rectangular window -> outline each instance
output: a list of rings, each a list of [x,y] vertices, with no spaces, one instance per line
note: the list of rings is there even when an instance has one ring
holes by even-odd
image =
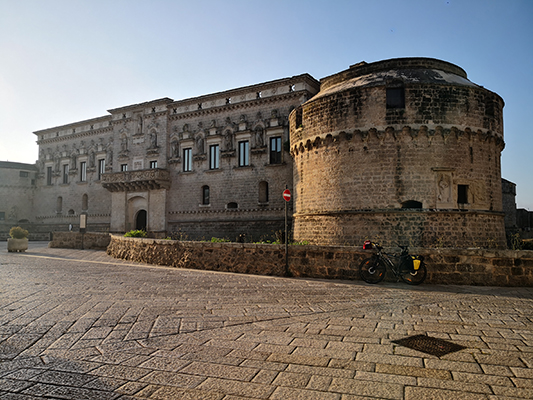
[[[20,171],[19,174],[19,176],[25,178],[29,177],[29,173],[26,171]]]
[[[271,138],[270,139],[270,164],[282,164],[281,137],[273,137]]]
[[[247,141],[241,141],[238,143],[239,153],[239,165],[240,167],[245,166],[249,166],[249,142]]]
[[[5,212],[0,212],[0,221],[4,221],[5,219]]]
[[[96,180],[101,180],[102,176],[105,172],[105,159],[102,159],[98,160],[98,179]]]
[[[50,186],[52,185],[52,167],[50,166],[48,167],[47,168],[47,173],[46,177],[47,181],[47,185]]]
[[[405,93],[403,87],[396,88],[386,88],[386,109],[394,109],[405,108]]]
[[[128,165],[126,164],[121,164],[121,172],[126,172],[128,169]]]
[[[157,161],[150,161],[150,167],[151,169],[155,169],[159,166],[158,165]]]
[[[82,182],[86,182],[87,180],[87,165],[85,161],[81,162],[80,163],[80,181]]]
[[[190,148],[186,148],[184,149],[183,150],[183,172],[188,172],[192,171],[192,149]]]
[[[458,185],[458,194],[457,203],[460,204],[468,204],[468,185]]]
[[[64,164],[63,167],[63,184],[67,184],[69,183],[68,178],[69,170],[69,166],[68,164]]]
[[[219,145],[217,144],[215,145],[210,145],[209,150],[210,150],[209,163],[209,169],[213,170],[215,169],[219,169],[219,161],[220,163],[219,154]]]

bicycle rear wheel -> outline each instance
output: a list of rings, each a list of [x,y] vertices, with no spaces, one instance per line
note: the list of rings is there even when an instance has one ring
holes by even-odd
[[[426,279],[427,273],[427,269],[425,263],[421,262],[418,270],[406,269],[400,270],[399,274],[401,279],[406,283],[412,285],[418,285],[422,283]]]
[[[378,283],[384,279],[386,271],[386,267],[382,261],[377,258],[368,258],[361,263],[359,268],[359,272],[361,279],[368,283],[374,284]]]

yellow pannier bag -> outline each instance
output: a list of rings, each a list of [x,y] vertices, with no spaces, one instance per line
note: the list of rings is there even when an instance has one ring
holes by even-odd
[[[422,261],[416,258],[417,257],[412,256],[413,260],[413,266],[415,271],[417,271],[419,269],[421,262]]]

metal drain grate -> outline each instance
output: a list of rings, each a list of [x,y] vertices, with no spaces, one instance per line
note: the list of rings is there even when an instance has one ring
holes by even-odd
[[[431,337],[424,335],[417,335],[393,341],[391,342],[396,344],[432,355],[439,357],[443,356],[447,354],[465,349],[466,347],[441,339]]]

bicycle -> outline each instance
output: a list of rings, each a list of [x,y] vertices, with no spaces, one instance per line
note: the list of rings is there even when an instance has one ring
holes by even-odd
[[[415,285],[421,284],[426,279],[427,271],[423,256],[409,255],[408,246],[397,245],[401,248],[400,254],[389,254],[383,252],[383,247],[378,244],[366,241],[363,247],[364,249],[375,248],[377,251],[373,256],[365,260],[360,264],[359,271],[361,279],[368,283],[376,284],[383,280],[386,273],[387,267],[392,271],[398,280],[400,279],[408,284]],[[391,258],[399,259],[394,263]]]

